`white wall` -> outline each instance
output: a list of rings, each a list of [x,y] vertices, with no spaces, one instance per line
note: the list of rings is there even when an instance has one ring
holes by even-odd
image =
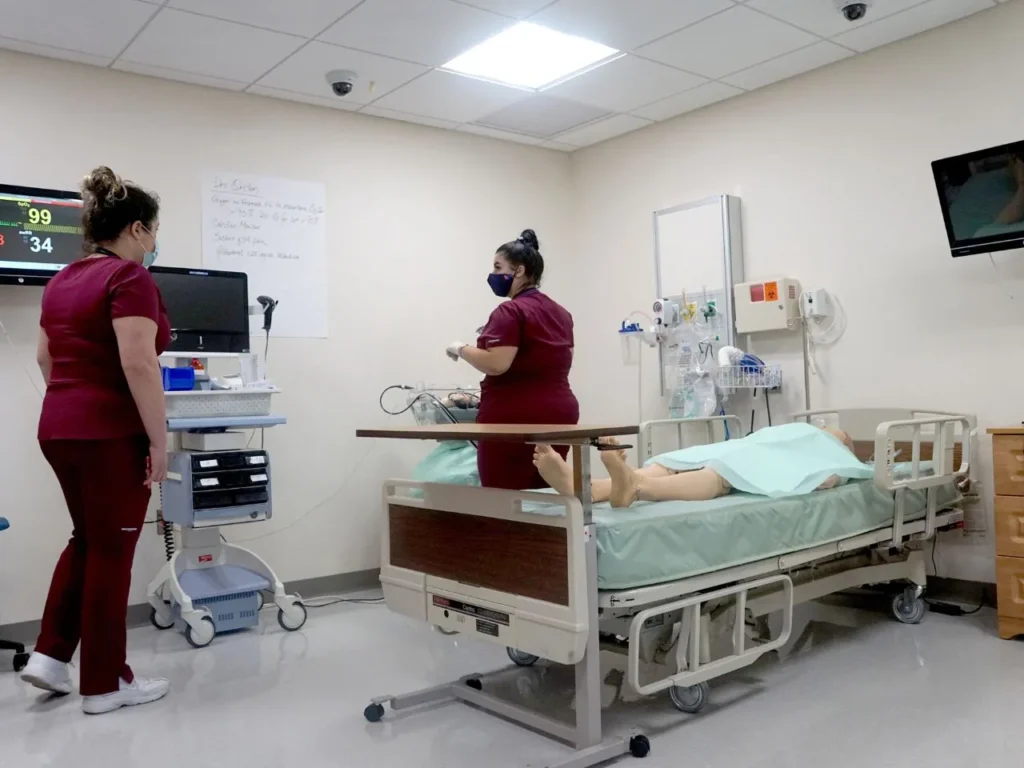
[[[1016,2],[912,39],[574,154],[576,224],[582,265],[576,274],[588,301],[577,301],[578,347],[574,379],[586,415],[599,413],[606,422],[636,415],[636,370],[621,367],[614,329],[625,314],[650,302],[654,288],[651,211],[725,192],[743,198],[747,278],[788,275],[838,294],[849,316],[849,328],[839,345],[819,355],[828,381],[812,383],[814,407],[901,406],[976,412],[983,425],[1012,425],[1024,419],[1020,383],[1024,378],[1024,362],[1018,354],[1024,329],[1024,260],[1020,251],[995,256],[1003,279],[998,279],[987,257],[950,258],[930,169],[931,160],[1023,138],[1024,104],[1014,83],[1020,67],[1020,30],[1024,28],[1024,2]],[[994,582],[992,540],[966,542],[955,533],[940,545],[939,574]],[[800,376],[793,365],[784,395],[790,411],[802,403]],[[991,507],[989,440],[981,437],[980,472]],[[799,342],[773,339],[771,348],[791,353],[777,359],[797,363]]]
[[[575,279],[565,262],[572,247],[569,226],[570,160],[563,154],[400,123],[0,52],[0,91],[9,107],[4,115],[0,182],[69,189],[92,167],[104,163],[162,195],[161,258],[166,265],[200,264],[200,173],[210,168],[324,182],[327,186],[331,338],[327,340],[273,340],[270,373],[284,390],[275,406],[291,420],[266,434],[275,469],[275,518],[267,524],[230,529],[231,539],[262,537],[250,544],[288,581],[377,567],[377,529],[381,480],[404,472],[419,452],[397,443],[356,441],[356,426],[387,423],[376,404],[380,389],[391,383],[471,384],[476,377],[446,360],[443,347],[456,338],[470,339],[496,302],[484,282],[495,247],[528,226],[537,230],[548,258],[552,290]],[[0,536],[0,624],[39,617],[52,567],[71,530],[57,484],[34,443],[41,383],[33,363],[41,288],[0,287],[0,317],[14,343],[0,339],[0,513],[12,521],[12,529]],[[131,600],[139,602],[163,558],[154,527],[150,526],[140,541]]]

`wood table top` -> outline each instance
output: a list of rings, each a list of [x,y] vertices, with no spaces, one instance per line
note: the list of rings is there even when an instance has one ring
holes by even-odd
[[[636,435],[639,431],[638,425],[530,425],[508,424],[451,424],[392,428],[360,429],[356,431],[356,437],[446,441],[492,441],[497,442],[555,444],[563,445],[586,444],[597,438]]]

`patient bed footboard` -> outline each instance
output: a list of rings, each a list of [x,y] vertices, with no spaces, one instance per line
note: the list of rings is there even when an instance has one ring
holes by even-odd
[[[543,494],[393,480],[384,486],[385,534],[382,538],[382,583],[388,608],[450,631],[457,631],[561,663],[574,664],[583,656],[589,628],[582,505],[575,498]]]

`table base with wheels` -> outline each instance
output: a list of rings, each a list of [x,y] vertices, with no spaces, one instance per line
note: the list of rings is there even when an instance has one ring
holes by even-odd
[[[5,651],[14,651],[13,664],[13,668],[15,672],[21,672],[28,663],[30,654],[27,653],[24,644],[9,641],[0,640],[0,650]]]
[[[460,701],[538,731],[577,748],[575,752],[565,760],[550,764],[548,768],[589,768],[628,755],[639,758],[646,757],[650,751],[650,743],[644,735],[636,734],[629,737],[611,738],[592,746],[580,747],[577,729],[572,726],[499,698],[487,692],[488,680],[501,672],[484,675],[470,675],[457,681],[398,696],[375,697],[364,711],[365,720],[372,723],[380,722],[386,714],[386,704],[395,712],[448,701]],[[531,666],[517,662],[517,666]],[[516,652],[510,650],[510,657]]]

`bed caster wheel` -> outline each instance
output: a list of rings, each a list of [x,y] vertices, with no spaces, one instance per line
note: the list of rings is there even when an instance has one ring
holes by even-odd
[[[265,595],[261,592],[256,592],[257,602],[257,611],[262,611],[265,605]]]
[[[169,622],[165,622],[161,617],[158,611],[152,607],[149,618],[150,622],[157,630],[163,631],[172,628],[175,623],[173,616]]]
[[[703,710],[709,700],[709,685],[706,681],[696,685],[688,687],[674,686],[668,689],[671,702],[676,709],[687,714],[696,714]]]
[[[212,642],[216,634],[215,624],[211,618],[205,616],[200,620],[203,626],[203,630],[196,630],[190,625],[187,626],[185,632],[185,639],[193,648],[200,649],[209,646]]]
[[[648,756],[651,748],[649,740],[646,736],[640,735],[630,737],[629,746],[629,753],[635,758],[644,758]]]
[[[921,596],[914,596],[913,592],[901,592],[893,597],[891,608],[894,617],[902,623],[911,625],[920,623],[925,615],[926,608],[926,604],[924,600]]]
[[[507,648],[507,652],[508,656],[513,663],[520,667],[530,667],[537,663],[540,660],[538,656],[522,652],[512,648]]]
[[[278,616],[278,623],[285,631],[293,632],[302,628],[306,622],[308,617],[308,613],[306,607],[300,603],[295,603],[294,607],[298,609],[300,615],[296,618],[292,617],[282,609],[279,609]]]
[[[30,653],[18,653],[14,655],[13,662],[13,668],[15,672],[21,672],[28,664],[30,657]]]
[[[364,713],[363,713],[366,720],[371,723],[376,723],[381,721],[385,714],[385,708],[380,704],[371,704],[365,708]]]
[[[470,688],[477,691],[482,691],[482,681],[478,678],[473,678],[466,680],[466,685]]]

